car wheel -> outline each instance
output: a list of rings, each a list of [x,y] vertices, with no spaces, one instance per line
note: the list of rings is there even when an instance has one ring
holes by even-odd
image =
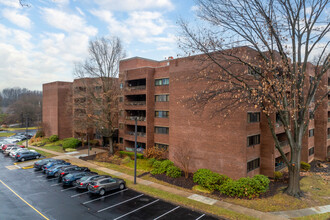
[[[99,193],[99,195],[103,196],[105,194],[105,190],[103,189],[101,189]]]
[[[122,182],[119,186],[119,189],[122,190],[125,188],[125,184],[123,183]]]
[[[36,156],[36,159],[39,159],[39,156]]]
[[[58,173],[57,172],[53,175],[56,177],[58,177]]]
[[[21,161],[24,162],[25,160],[25,158],[22,158]]]

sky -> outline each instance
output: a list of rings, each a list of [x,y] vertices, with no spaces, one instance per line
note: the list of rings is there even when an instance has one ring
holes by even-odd
[[[170,56],[176,57],[180,52],[177,45],[176,37],[178,33],[177,22],[178,18],[193,19],[196,7],[193,0],[24,0],[31,7],[21,7],[17,0],[0,0],[0,90],[10,87],[16,87],[27,88],[31,90],[42,90],[42,84],[54,81],[72,81],[74,63],[84,60],[88,56],[87,49],[89,40],[93,40],[97,37],[106,37],[117,36],[121,38],[128,57],[138,56],[156,60],[163,60]]]

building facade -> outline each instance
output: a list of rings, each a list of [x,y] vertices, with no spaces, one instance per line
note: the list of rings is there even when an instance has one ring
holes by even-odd
[[[135,57],[120,61],[120,72],[118,82],[121,90],[118,106],[118,140],[120,148],[130,151],[134,150],[134,140],[135,119],[137,119],[137,135],[138,151],[143,152],[146,148],[154,146],[168,149],[169,159],[177,163],[178,157],[183,149],[187,149],[190,155],[190,173],[203,167],[236,179],[242,177],[253,176],[257,174],[262,174],[272,177],[276,171],[286,167],[275,145],[266,117],[260,110],[248,105],[241,109],[234,109],[225,117],[221,114],[214,115],[214,110],[217,106],[211,105],[205,108],[201,113],[195,114],[182,100],[186,97],[190,97],[196,91],[202,90],[208,86],[206,82],[190,80],[191,73],[199,70],[200,64],[198,60],[189,57],[159,61]],[[314,158],[325,159],[330,152],[330,110],[328,100],[324,100],[315,114],[310,116],[309,128],[303,139],[303,145],[301,160],[310,163]],[[272,114],[272,118],[276,134],[286,156],[290,159],[290,148],[283,128],[276,114]],[[324,77],[315,98],[317,101],[328,88],[330,73]],[[242,66],[231,66],[238,71],[242,71]],[[308,72],[313,72],[313,67],[310,63]],[[47,103],[44,98],[44,108],[49,108]],[[44,96],[50,96],[50,93],[44,93]],[[45,84],[44,89],[51,85]],[[80,86],[71,86],[75,88]]]

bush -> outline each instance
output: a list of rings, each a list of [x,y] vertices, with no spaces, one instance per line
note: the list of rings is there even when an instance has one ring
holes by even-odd
[[[310,170],[311,166],[310,164],[303,162],[301,162],[300,166],[301,164],[301,170],[308,171]]]
[[[49,141],[51,142],[55,142],[59,140],[58,136],[57,135],[53,135],[49,137]]]
[[[193,180],[196,183],[209,190],[213,190],[217,189],[225,182],[230,178],[225,175],[221,175],[217,173],[212,172],[211,170],[205,169],[199,169],[194,173]]]
[[[283,173],[278,171],[275,171],[274,174],[274,178],[275,180],[279,180],[282,179],[283,175]]]
[[[45,136],[44,132],[41,130],[40,130],[36,132],[35,136],[36,138],[43,137]]]
[[[150,158],[149,160],[148,158],[148,164],[151,168],[153,166],[154,162],[158,161],[154,158]]]
[[[89,142],[91,146],[94,146],[99,145],[99,141],[97,140],[90,140]]]
[[[155,161],[152,166],[152,168],[157,169],[160,167],[162,162],[160,161]]]
[[[169,166],[166,171],[166,175],[170,177],[175,178],[181,177],[182,173],[182,171],[177,167],[173,165],[171,166]]]
[[[166,149],[159,148],[152,146],[154,147],[148,147],[148,148],[144,150],[144,156],[147,158],[154,158],[158,160],[163,160],[167,158],[167,156],[168,150]]]
[[[67,148],[66,147],[65,152],[73,152],[77,150],[74,148]]]
[[[119,152],[121,157],[128,156],[132,159],[134,159],[134,152],[121,151]],[[143,154],[139,153],[137,153],[137,159],[143,159]]]
[[[121,162],[124,164],[129,163],[131,160],[132,159],[128,156],[127,155],[124,159],[123,158]]]
[[[81,142],[81,141],[75,138],[66,138],[68,139],[64,139],[63,142],[63,149],[72,148],[77,148]]]
[[[269,186],[269,182],[270,182],[268,178],[262,175],[256,175],[256,176],[252,178],[246,177],[248,178],[240,178],[240,179],[235,181],[235,180],[230,179],[220,186],[219,189],[220,193],[233,197],[237,197],[242,198],[246,197],[251,199],[257,197],[262,193],[266,192]]]
[[[158,161],[155,162],[153,168],[154,168],[151,172],[151,174],[155,175],[156,174],[162,174],[166,172],[168,167],[171,166],[175,165],[174,164],[172,161],[168,160],[163,160],[165,161],[160,162],[160,164],[157,163]],[[156,163],[156,167],[155,165]]]

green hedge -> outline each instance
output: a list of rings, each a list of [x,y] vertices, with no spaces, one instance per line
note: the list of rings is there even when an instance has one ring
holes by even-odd
[[[168,160],[163,160],[165,161],[158,161],[154,162],[153,167],[154,168],[151,172],[151,174],[155,175],[156,174],[162,174],[166,172],[168,167],[171,166],[175,165],[174,164],[172,161]]]
[[[195,172],[193,177],[193,181],[199,185],[207,189],[212,191],[216,189],[230,178],[225,175],[221,175],[217,173],[212,172],[211,170],[205,169],[200,169]]]
[[[58,135],[53,135],[49,137],[49,141],[51,142],[55,142],[59,140]]]
[[[170,177],[175,178],[181,177],[182,173],[182,171],[177,167],[173,165],[171,166],[169,166],[166,171],[166,175]]]
[[[240,179],[235,181],[235,180],[230,179],[223,183],[219,188],[220,193],[233,197],[237,197],[242,198],[246,197],[251,199],[257,197],[262,193],[266,192],[269,186],[270,181],[269,180],[266,176],[261,175],[257,175],[252,178],[246,177],[248,178],[240,178]]]
[[[275,171],[274,174],[274,179],[277,180],[282,179],[283,175],[283,173],[278,171]]]
[[[44,137],[45,135],[43,131],[41,130],[40,130],[36,132],[35,136],[36,138],[40,137]]]
[[[68,138],[63,140],[63,144],[62,145],[63,149],[72,148],[77,148],[81,143],[81,141],[75,138]]]
[[[134,159],[134,152],[121,151],[119,152],[121,157],[125,156],[126,155],[130,157],[132,159]],[[139,153],[137,153],[137,158],[139,159],[143,159],[143,154]]]
[[[301,162],[301,169],[307,171],[309,171],[311,167],[311,165],[305,162]]]

